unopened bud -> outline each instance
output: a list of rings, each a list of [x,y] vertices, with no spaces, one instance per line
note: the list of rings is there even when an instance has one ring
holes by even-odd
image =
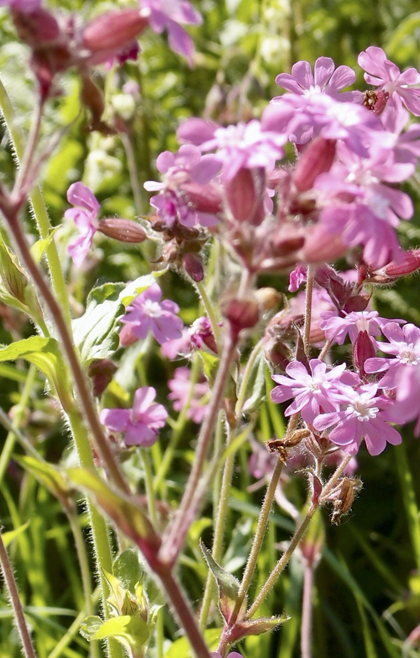
[[[131,243],[140,243],[147,239],[147,234],[143,227],[142,227],[134,221],[120,218],[101,219],[98,224],[98,231],[111,238],[122,242]]]
[[[364,365],[366,360],[376,356],[376,351],[373,343],[367,331],[364,330],[359,332],[353,346],[353,363],[356,369],[358,369],[361,377],[365,376]]]
[[[201,282],[204,277],[204,272],[203,265],[199,256],[195,254],[191,253],[185,253],[182,258],[182,264],[184,269],[189,276],[196,282]]]
[[[320,136],[311,142],[302,154],[299,159],[293,174],[293,181],[296,188],[299,192],[304,192],[312,188],[316,178],[321,174],[329,171],[334,161],[336,149],[336,140],[327,139]]]
[[[387,284],[392,283],[403,276],[407,276],[419,270],[420,268],[420,249],[414,249],[403,252],[398,261],[392,261],[382,268],[370,273],[368,280],[371,282],[382,284]]]
[[[12,12],[14,24],[20,39],[34,49],[38,49],[43,46],[50,44],[58,39],[60,35],[60,27],[54,15],[41,7],[30,13],[16,11]]]
[[[135,343],[138,339],[132,331],[130,324],[124,324],[119,334],[120,347],[126,347]]]
[[[182,193],[188,203],[191,203],[195,210],[199,212],[204,212],[214,214],[221,212],[222,208],[222,202],[221,195],[218,188],[212,183],[201,185],[193,181],[189,181],[180,186]]]
[[[117,367],[115,363],[109,359],[95,359],[89,364],[88,371],[88,375],[92,381],[93,395],[96,397],[100,397],[112,379],[117,369]]]
[[[276,257],[284,257],[302,248],[305,242],[305,237],[300,227],[297,226],[290,223],[285,223],[280,226],[278,231],[271,237],[270,244],[271,254]]]
[[[251,296],[246,298],[238,299],[232,298],[227,302],[222,305],[222,314],[229,320],[231,331],[233,337],[237,338],[241,330],[245,329],[249,329],[255,326],[259,320],[259,308],[257,300]]]
[[[145,12],[141,12],[136,9],[127,9],[119,11],[110,11],[99,16],[88,24],[84,29],[82,35],[83,46],[93,53],[121,50],[142,33],[149,23],[148,16]]]
[[[254,225],[259,225],[264,218],[265,214],[264,204],[265,190],[265,173],[263,169],[257,168],[253,169],[241,168],[231,180],[225,181],[224,186],[226,200],[229,208],[234,218],[239,222],[247,222]]]
[[[303,249],[304,260],[309,263],[318,263],[328,261],[333,261],[342,255],[347,251],[347,247],[343,242],[340,234],[332,234],[325,229],[322,225],[316,225],[312,231],[307,230],[307,237]]]
[[[282,296],[278,291],[273,288],[267,287],[257,289],[255,292],[255,295],[260,306],[262,310],[267,311],[273,310],[278,306]]]

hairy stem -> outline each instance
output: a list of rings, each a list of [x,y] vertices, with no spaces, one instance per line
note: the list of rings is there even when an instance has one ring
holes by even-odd
[[[60,261],[54,239],[47,246],[45,251],[53,288],[63,314],[69,327],[71,319],[67,291]],[[25,142],[23,134],[21,130],[12,104],[5,88],[0,79],[0,108],[9,132],[14,150],[18,161],[22,161],[25,157]],[[45,240],[48,237],[51,226],[43,198],[39,188],[35,188],[29,195],[29,199],[31,204],[38,229],[40,237]]]
[[[303,594],[302,613],[301,636],[301,658],[312,658],[312,627],[313,605],[312,596],[313,592],[314,570],[314,565],[306,560],[304,570]]]
[[[42,273],[32,257],[25,237],[21,228],[17,214],[12,208],[0,207],[7,220],[10,231],[16,243],[23,262],[38,290],[50,313],[61,341],[62,346],[68,361],[78,395],[79,401],[96,442],[99,453],[110,477],[116,486],[126,493],[131,493],[123,477],[105,436],[96,411],[86,379],[74,347],[71,335],[59,304],[50,290]]]
[[[36,658],[36,654],[34,650],[29,632],[24,615],[23,610],[13,572],[8,556],[3,540],[0,527],[0,561],[2,573],[14,612],[17,626],[23,649],[26,658]]]
[[[216,519],[213,542],[212,555],[215,561],[219,562],[221,557],[223,544],[224,532],[227,517],[229,496],[235,459],[235,451],[228,455],[224,466],[222,484]],[[200,627],[205,630],[207,623],[207,619],[214,590],[215,581],[212,572],[209,570],[206,583],[200,615]],[[234,435],[231,431],[226,442],[228,447],[233,439]]]
[[[316,266],[310,263],[307,267],[307,279],[306,290],[305,305],[304,328],[304,350],[307,357],[309,358],[310,354],[310,333],[311,329],[312,307],[312,297],[313,293],[314,277],[316,269]]]
[[[303,537],[313,516],[318,508],[318,504],[312,504],[309,508],[301,523],[295,533],[288,547],[280,559],[261,590],[259,594],[247,612],[245,618],[250,619],[257,611],[262,604],[276,582],[279,576],[287,565],[293,553]]]
[[[219,410],[235,353],[237,340],[228,335],[223,353],[220,362],[208,411],[200,430],[196,448],[196,456],[179,509],[173,522],[166,533],[160,553],[161,562],[171,563],[175,562],[183,545],[190,526],[194,519],[191,511],[194,507],[194,500],[199,491],[198,486],[207,456]]]

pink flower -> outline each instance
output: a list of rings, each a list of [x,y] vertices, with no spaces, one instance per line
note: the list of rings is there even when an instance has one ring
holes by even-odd
[[[336,392],[347,377],[354,377],[357,382],[357,376],[345,371],[346,364],[341,364],[328,371],[326,364],[318,359],[312,359],[310,363],[311,375],[302,363],[296,361],[289,364],[286,368],[287,377],[282,375],[272,375],[273,380],[280,385],[271,390],[271,398],[274,403],[281,403],[295,397],[294,402],[286,409],[285,416],[289,416],[300,411],[304,422],[312,423],[317,416],[324,411],[334,411],[338,409],[336,401],[331,397],[331,393]],[[347,383],[351,383],[348,378]]]
[[[180,147],[179,151],[174,154],[168,151],[162,152],[156,160],[157,169],[163,174],[164,181],[162,183],[154,181],[147,181],[144,186],[147,191],[158,191],[162,193],[157,196],[153,196],[150,201],[151,205],[157,209],[158,216],[165,221],[166,225],[171,228],[177,219],[181,225],[192,227],[198,224],[208,227],[213,226],[219,221],[214,213],[198,211],[183,190],[183,184],[191,182],[201,185],[205,185],[218,174],[221,168],[221,163],[212,155],[202,155],[199,149],[191,144],[185,144]]]
[[[246,124],[242,123],[225,127],[216,127],[211,138],[200,145],[201,150],[206,151],[217,149],[217,158],[223,162],[223,177],[228,181],[232,180],[241,168],[268,168],[273,169],[276,162],[284,156],[283,146],[287,140],[286,136],[275,132],[263,130],[258,120],[253,120]]]
[[[168,385],[171,391],[167,398],[173,401],[174,410],[179,412],[188,404],[187,417],[199,425],[204,418],[207,412],[207,407],[209,388],[207,381],[199,382],[194,384],[194,388],[191,397],[191,373],[188,367],[179,367],[174,372],[174,378],[168,381]]]
[[[374,357],[367,359],[364,365],[366,373],[375,373],[388,371],[380,381],[378,385],[382,388],[392,389],[396,387],[398,382],[398,375],[404,368],[420,365],[420,329],[412,324],[407,324],[402,328],[395,322],[389,322],[382,329],[384,336],[388,339],[389,343],[381,342],[376,343],[377,347],[383,352],[393,355],[395,359]]]
[[[292,70],[292,74],[283,73],[278,75],[275,80],[278,85],[290,92],[307,97],[317,93],[324,93],[334,98],[335,100],[345,102],[345,101],[362,103],[363,97],[363,93],[357,91],[340,93],[341,90],[355,82],[356,78],[355,72],[348,66],[339,66],[336,70],[334,62],[330,57],[321,57],[316,60],[314,68],[314,76],[309,62],[305,61],[300,61],[293,65]]]
[[[191,67],[192,66],[194,49],[192,40],[188,33],[178,24],[200,25],[202,22],[202,18],[199,12],[195,10],[187,0],[140,0],[141,8],[150,10],[150,26],[156,33],[160,34],[167,28],[168,34],[169,44],[172,50],[186,57]]]
[[[12,9],[24,13],[30,13],[40,8],[41,4],[41,0],[0,0],[0,6],[8,6]]]
[[[381,90],[389,93],[391,97],[390,101],[395,105],[403,103],[411,113],[416,116],[420,116],[420,89],[412,87],[420,84],[420,73],[414,68],[409,68],[402,73],[396,64],[387,59],[385,52],[380,47],[372,46],[359,54],[358,61],[359,65],[367,72],[364,76],[367,83],[377,87]]]
[[[237,653],[239,652],[233,651],[235,652],[230,652],[227,658],[242,658],[241,654]],[[222,658],[221,654],[218,652],[212,652],[209,654],[213,657],[211,658]]]
[[[127,313],[120,321],[127,326],[132,334],[138,339],[145,339],[150,330],[158,342],[162,344],[171,339],[181,338],[183,325],[182,320],[176,315],[179,311],[179,306],[170,300],[166,300],[160,301],[162,294],[160,287],[155,283],[139,295],[127,308]]]
[[[67,194],[67,200],[76,207],[65,211],[64,216],[68,219],[73,220],[79,231],[79,236],[68,247],[68,251],[76,267],[80,267],[85,259],[92,243],[93,236],[98,227],[97,217],[100,207],[100,205],[91,190],[81,182],[75,182],[69,188]]]
[[[379,317],[378,311],[361,311],[348,313],[345,317],[333,316],[328,312],[323,315],[323,319],[320,326],[324,330],[328,340],[333,340],[339,345],[343,344],[348,333],[350,337],[350,340],[354,343],[360,331],[365,331],[371,336],[376,336],[380,335],[381,330],[389,321],[389,319]],[[395,320],[395,322],[404,323],[404,320]]]
[[[298,290],[302,283],[306,281],[307,279],[306,267],[302,264],[298,264],[295,268],[290,274],[289,280],[289,284],[288,288],[289,292],[295,292]]]
[[[399,433],[387,423],[391,420],[389,409],[393,404],[392,400],[383,396],[376,396],[378,386],[374,384],[361,385],[357,390],[348,386],[342,387],[340,393],[336,394],[335,398],[345,409],[320,415],[314,421],[313,425],[319,431],[323,431],[335,425],[334,429],[329,433],[329,439],[346,450],[350,454],[356,454],[364,437],[368,452],[373,456],[381,453],[385,448],[387,442],[396,445],[400,444],[402,439]]]
[[[156,396],[156,390],[152,387],[143,387],[136,390],[132,409],[103,409],[100,413],[100,421],[111,431],[125,434],[124,440],[127,445],[139,445],[145,447],[150,447],[155,443],[158,437],[158,430],[164,426],[167,418],[168,414],[162,404],[152,403]]]

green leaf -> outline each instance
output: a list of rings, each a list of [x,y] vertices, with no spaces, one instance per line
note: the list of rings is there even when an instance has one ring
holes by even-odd
[[[253,382],[252,391],[250,397],[246,400],[242,409],[242,413],[248,414],[256,411],[265,399],[266,388],[265,371],[266,366],[263,352],[261,351],[252,369],[250,377],[250,382]]]
[[[30,338],[16,342],[0,350],[0,361],[13,361],[17,359],[22,358],[32,363],[42,371],[47,377],[51,385],[55,390],[66,412],[73,407],[73,398],[67,372],[67,368],[62,356],[62,351],[57,341],[53,338],[49,338],[37,336],[32,336]]]
[[[119,341],[118,336],[120,329],[120,318],[124,315],[125,309],[139,294],[150,287],[156,280],[155,275],[145,275],[128,284],[120,283],[109,283],[93,288],[88,296],[86,310],[83,315],[72,322],[75,343],[79,350],[82,361],[87,364],[94,359],[101,359],[110,357],[118,347]]]
[[[210,552],[200,540],[200,545],[205,559],[217,582],[219,595],[219,608],[222,615],[226,621],[229,621],[232,612],[235,606],[238,596],[240,585],[239,581],[231,574],[225,570],[215,561]],[[245,596],[239,612],[238,619],[240,620],[246,611],[247,603]]]
[[[27,529],[30,523],[30,519],[26,523],[13,530],[3,533],[2,532],[2,536],[3,542],[6,548],[10,545],[13,540],[15,539]]]
[[[140,615],[147,619],[147,608],[141,605],[144,603],[143,598],[141,598],[140,606],[136,600],[136,597],[125,588],[123,586],[120,580],[105,570],[102,570],[110,590],[110,595],[107,599],[107,601],[117,615],[131,615],[129,616]],[[146,612],[142,615],[143,610]]]
[[[153,547],[158,550],[160,543],[151,523],[138,503],[136,505],[123,495],[115,492],[109,487],[107,483],[98,476],[93,469],[81,468],[72,468],[68,470],[68,476],[72,482],[90,495],[122,532],[140,546],[146,543],[149,549]]]
[[[127,615],[114,618],[109,619],[103,623],[96,633],[93,639],[98,640],[105,639],[111,637],[121,637],[126,638],[131,647],[140,647],[148,640],[149,632],[146,622],[140,617],[134,617]]]
[[[115,577],[119,579],[124,587],[131,592],[135,592],[136,586],[139,581],[141,581],[144,576],[144,572],[140,564],[137,551],[130,548],[124,551],[114,560],[113,567],[113,573]]]
[[[174,641],[165,655],[165,658],[192,658],[191,648],[187,638],[183,637]],[[214,628],[204,631],[204,637],[207,645],[210,651],[215,651],[218,645],[222,629],[218,628]]]
[[[237,640],[247,636],[254,635],[252,636],[260,635],[267,632],[271,632],[290,619],[284,612],[283,615],[278,617],[276,616],[264,618],[260,618],[253,620],[249,620],[237,623],[235,627],[235,632],[234,639]]]
[[[0,234],[0,273],[3,284],[1,298],[7,304],[30,315],[38,324],[43,325],[43,315],[35,290],[23,268],[20,265],[16,256],[6,244]]]
[[[92,641],[94,637],[104,623],[102,619],[98,616],[90,616],[85,618],[80,627],[79,633],[88,641]]]
[[[81,317],[73,321],[72,325],[75,344],[79,350],[82,361],[87,364],[94,359],[107,358],[113,354],[118,346],[119,318],[124,314],[124,307],[121,302],[120,295],[125,286],[120,283],[108,283],[92,289],[88,297],[86,311]]]
[[[46,238],[40,239],[33,244],[30,249],[31,254],[34,260],[38,263],[40,263],[45,252],[48,247],[52,241],[56,232],[59,227],[58,226],[50,229]]]
[[[72,492],[66,480],[57,467],[56,467],[51,464],[29,456],[13,457],[23,468],[31,473],[55,496],[66,506],[68,506],[68,500],[71,496]]]
[[[203,362],[204,373],[211,387],[214,383],[215,377],[217,372],[219,361],[218,357],[202,350],[198,350],[198,351]]]

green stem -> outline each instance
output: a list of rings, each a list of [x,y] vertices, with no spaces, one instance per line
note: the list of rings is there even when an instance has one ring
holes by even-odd
[[[163,459],[160,465],[154,481],[154,488],[155,492],[159,490],[168,471],[171,465],[179,442],[183,434],[191,401],[194,395],[195,385],[197,381],[200,368],[200,358],[195,354],[192,364],[190,376],[190,386],[187,399],[178,417],[174,431],[171,438],[170,442],[165,451]]]
[[[153,484],[153,477],[149,453],[148,449],[140,448],[140,451],[143,463],[145,476],[145,482],[146,492],[148,503],[148,509],[151,520],[156,530],[158,524],[158,520],[156,506],[156,501]]]
[[[245,619],[250,619],[262,604],[274,585],[281,573],[287,565],[290,558],[304,535],[313,516],[318,508],[318,504],[314,504],[310,506],[304,518],[296,531],[288,547],[280,559],[261,590],[259,594],[246,614]]]
[[[223,541],[228,509],[228,504],[235,459],[235,451],[228,455],[224,466],[222,484],[219,503],[216,520],[213,543],[212,555],[215,561],[219,563],[222,553]],[[207,578],[200,616],[200,625],[203,630],[206,628],[208,615],[214,590],[215,582],[214,578],[210,570],[209,571]],[[226,445],[228,448],[234,437],[234,433],[230,431]]]
[[[107,526],[97,507],[87,498],[86,502],[92,533],[95,557],[100,583],[102,598],[102,606],[106,619],[109,618],[109,608],[106,600],[109,594],[109,589],[105,578],[103,572],[105,570],[112,574],[112,555],[109,534]],[[86,430],[79,412],[76,410],[68,413],[69,421],[79,457],[80,465],[85,468],[94,468],[94,463],[89,443],[89,439]],[[109,639],[109,658],[123,658],[124,654],[122,647],[115,639]]]
[[[304,350],[307,357],[309,358],[310,354],[310,333],[311,329],[312,307],[312,299],[313,293],[314,277],[316,269],[316,265],[310,263],[307,267],[307,279],[306,290],[305,305],[304,328]]]
[[[60,260],[54,240],[51,240],[46,249],[46,255],[53,288],[68,326],[71,327],[71,319],[69,307],[68,296],[66,288]],[[17,118],[13,107],[4,85],[0,78],[0,108],[11,138],[12,144],[18,160],[21,162],[25,156],[25,140],[22,131],[19,126]],[[45,204],[39,187],[33,189],[29,196],[40,237],[44,239],[48,237],[51,226]]]
[[[400,481],[404,505],[411,541],[416,562],[417,569],[420,573],[420,528],[419,509],[417,504],[412,475],[407,457],[405,444],[403,443],[396,447],[394,451],[399,479]]]
[[[16,623],[22,644],[23,651],[26,658],[36,658],[36,656],[26,622],[16,583],[14,577],[13,572],[2,537],[0,527],[0,560],[1,568],[6,586],[15,615]]]
[[[29,368],[26,381],[23,388],[19,404],[15,408],[14,420],[13,421],[12,426],[9,430],[0,458],[0,483],[2,482],[14,448],[16,440],[16,433],[23,419],[29,404],[29,401],[36,376],[36,367],[32,363]]]
[[[252,547],[243,576],[237,599],[229,621],[229,626],[232,627],[236,621],[240,610],[249,588],[254,573],[261,547],[264,538],[275,493],[281,475],[283,463],[279,457],[276,465],[263,502]]]
[[[211,442],[214,428],[222,401],[224,392],[230,372],[232,362],[236,353],[237,337],[226,336],[226,343],[221,357],[207,414],[200,429],[195,455],[195,458],[181,503],[177,513],[164,538],[159,556],[162,563],[173,564],[177,559],[182,547],[189,528],[194,519],[192,513],[195,508],[195,497],[201,494],[198,487]]]
[[[217,318],[214,312],[213,306],[202,283],[197,281],[196,286],[199,292],[203,305],[208,316],[210,321],[217,345],[220,350],[221,344],[221,338]]]

